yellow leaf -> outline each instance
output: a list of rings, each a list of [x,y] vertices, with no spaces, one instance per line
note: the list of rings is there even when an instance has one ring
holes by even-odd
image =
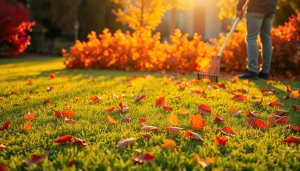
[[[162,147],[169,150],[174,150],[176,146],[176,143],[172,140],[169,139],[165,139],[163,140],[164,144],[161,144]]]
[[[194,155],[197,162],[198,163],[204,168],[214,163],[215,163],[216,159],[217,158],[213,157],[209,158],[209,157],[205,159],[205,160],[200,158],[196,153],[195,155]]]
[[[110,124],[114,124],[118,121],[115,120],[107,114],[105,120],[107,124],[112,125]]]
[[[168,119],[170,123],[174,126],[177,126],[179,124],[179,120],[178,119],[174,114],[170,114],[169,118]]]
[[[290,95],[291,98],[295,99],[299,98],[300,94],[299,93],[300,90],[295,90],[291,92]]]
[[[189,113],[189,111],[184,108],[182,108],[178,110],[178,113],[182,115],[185,115]]]

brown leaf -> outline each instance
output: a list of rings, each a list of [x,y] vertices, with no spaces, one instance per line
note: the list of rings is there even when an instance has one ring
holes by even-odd
[[[47,89],[47,91],[51,91],[54,90],[54,86],[49,86]]]
[[[259,99],[252,103],[254,104],[251,105],[256,106],[261,105],[263,101],[263,98],[262,98],[260,99]]]
[[[169,139],[164,139],[163,142],[165,143],[161,144],[161,147],[169,150],[174,150],[176,148],[176,144],[173,140]]]
[[[249,111],[244,111],[245,114],[249,116],[256,116],[260,113],[257,111],[251,111],[253,112]]]
[[[225,121],[225,120],[226,119],[222,118],[221,117],[217,112],[213,121],[213,123],[217,123]]]
[[[211,107],[208,106],[204,104],[200,104],[198,107],[198,112],[204,114],[204,115],[207,114],[211,114]]]
[[[143,130],[149,131],[158,130],[158,128],[154,126],[150,126],[143,124],[145,123],[140,123],[140,128]]]
[[[287,92],[291,92],[292,91],[290,85],[287,85],[285,88],[285,89]]]
[[[274,116],[275,115],[279,115],[280,116],[285,114],[289,112],[285,110],[275,109],[277,110],[273,111]]]
[[[41,155],[41,156],[33,154],[31,158],[32,159],[25,159],[23,162],[25,165],[29,167],[30,166],[33,164],[39,164],[43,158],[44,158],[48,155],[47,154]]]
[[[292,125],[288,125],[287,124],[286,129],[291,129],[297,132],[300,132],[300,126],[293,124]]]
[[[50,103],[50,99],[46,99],[43,103],[44,104],[49,104]]]
[[[190,123],[191,127],[195,130],[200,130],[204,128],[205,126],[205,121],[200,114],[196,114],[198,115],[190,115]]]
[[[135,102],[139,102],[145,99],[147,97],[144,95],[138,95],[134,101]]]
[[[185,130],[183,128],[177,127],[167,127],[166,130],[167,130],[169,134],[173,135],[177,134],[180,130]]]
[[[35,118],[36,114],[37,113],[29,113],[27,114],[23,117],[27,120],[33,120]]]
[[[186,131],[184,135],[184,138],[189,137],[191,137],[195,140],[199,140],[204,141],[204,140],[200,134],[190,131]]]
[[[106,107],[105,110],[109,112],[113,112],[115,109],[115,107],[113,106],[111,107]]]
[[[268,87],[264,87],[261,89],[261,93],[267,92],[268,91]]]
[[[78,122],[72,119],[70,119],[66,117],[65,116],[64,121],[67,123],[73,123]]]
[[[129,109],[129,107],[123,103],[121,102],[118,103],[118,104],[120,108],[121,112],[127,112]]]
[[[300,112],[300,107],[295,105],[292,105],[293,108],[295,112]]]
[[[152,138],[152,135],[149,133],[142,133],[141,136],[143,136],[145,138]]]
[[[0,171],[8,171],[9,169],[8,165],[4,164],[0,164]]]
[[[131,118],[129,113],[125,115],[122,120],[123,123],[130,123],[131,122]]]
[[[49,77],[52,79],[56,77],[56,75],[52,73],[51,73],[50,72]]]
[[[289,116],[285,116],[281,117],[274,122],[280,124],[284,124],[291,118]]]
[[[141,164],[150,162],[154,160],[155,160],[156,157],[153,155],[147,152],[147,153],[144,154],[139,156],[135,156],[132,158],[135,163],[139,163]]]
[[[293,99],[298,99],[300,95],[299,92],[299,90],[295,90],[291,92],[289,96]]]
[[[87,146],[86,142],[83,140],[76,137],[73,137],[74,143],[79,145],[83,147]]]

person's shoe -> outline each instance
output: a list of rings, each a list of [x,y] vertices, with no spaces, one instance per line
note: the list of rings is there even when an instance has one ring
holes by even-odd
[[[257,79],[258,77],[258,73],[250,71],[247,69],[243,72],[245,73],[240,74],[238,77],[241,79]]]
[[[259,72],[258,77],[262,79],[266,79],[265,80],[269,79],[269,74],[267,73]]]

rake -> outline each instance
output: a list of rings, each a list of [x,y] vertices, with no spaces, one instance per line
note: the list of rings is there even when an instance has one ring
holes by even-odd
[[[224,43],[223,44],[216,57],[215,57],[211,60],[210,64],[206,65],[202,70],[207,72],[198,72],[198,80],[207,79],[208,79],[212,82],[216,82],[217,83],[219,78],[220,62],[221,55],[225,48],[227,43],[229,40],[232,34],[240,19],[241,18],[237,17],[234,22],[231,29],[226,38]],[[242,11],[243,13],[246,9],[249,2],[249,0],[247,0],[244,5],[242,9]]]

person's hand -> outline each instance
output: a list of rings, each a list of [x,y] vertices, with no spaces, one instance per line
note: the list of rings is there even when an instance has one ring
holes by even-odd
[[[237,16],[240,20],[241,19],[243,18],[243,14],[242,10],[237,10],[236,13],[236,18]]]

